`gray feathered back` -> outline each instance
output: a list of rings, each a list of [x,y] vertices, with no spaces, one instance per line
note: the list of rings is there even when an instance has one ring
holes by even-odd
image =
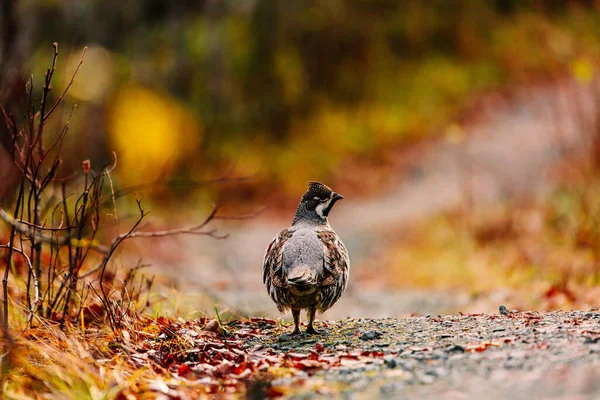
[[[295,230],[293,236],[287,241],[283,247],[283,276],[286,277],[293,275],[294,269],[308,266],[315,276],[322,275],[324,271],[323,269],[324,251],[323,245],[317,236],[313,227],[308,226]]]

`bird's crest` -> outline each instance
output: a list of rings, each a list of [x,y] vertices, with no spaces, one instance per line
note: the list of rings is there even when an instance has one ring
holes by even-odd
[[[332,189],[320,182],[314,181],[309,181],[308,184],[308,189],[307,194],[309,194],[312,196],[317,196],[328,197],[332,194]]]

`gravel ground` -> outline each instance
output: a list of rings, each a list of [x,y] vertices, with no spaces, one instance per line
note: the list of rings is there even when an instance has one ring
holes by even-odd
[[[562,312],[525,312],[509,311],[501,307],[501,313],[376,319],[347,319],[320,323],[322,335],[290,337],[279,328],[274,328],[268,339],[257,339],[246,344],[256,351],[287,353],[298,359],[319,351],[319,359],[342,355],[342,361],[327,369],[308,370],[298,376],[277,378],[272,383],[273,387],[286,387],[286,394],[292,398],[337,397],[354,399],[373,398],[433,398],[456,399],[484,398],[489,399],[600,399],[600,314],[598,310]]]

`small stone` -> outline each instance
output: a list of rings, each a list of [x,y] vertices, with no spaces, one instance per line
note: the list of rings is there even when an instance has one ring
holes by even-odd
[[[206,331],[214,332],[218,334],[222,334],[222,329],[218,321],[214,319],[212,320],[210,320],[206,325],[203,330]]]
[[[384,359],[384,363],[388,368],[392,369],[397,367],[398,365],[398,364],[394,358],[390,358],[388,359]]]
[[[465,348],[463,346],[457,345],[453,345],[453,346],[445,350],[449,353],[463,353],[465,352]]]
[[[292,339],[290,337],[287,333],[283,333],[279,336],[278,341],[279,342],[288,342]]]
[[[499,309],[499,313],[503,315],[505,315],[509,313],[509,312],[506,306],[502,305],[500,305]]]
[[[600,336],[598,337],[592,337],[586,336],[585,339],[584,344],[593,344],[598,343],[599,339],[600,341]]]
[[[594,315],[593,313],[589,312],[585,314],[584,317],[588,318],[588,319],[593,317]]]
[[[364,340],[374,340],[380,338],[384,334],[380,332],[375,330],[370,330],[362,333],[359,337],[359,339]]]
[[[506,328],[500,327],[501,328],[497,328],[493,329],[493,333],[498,332],[502,332],[506,330]]]

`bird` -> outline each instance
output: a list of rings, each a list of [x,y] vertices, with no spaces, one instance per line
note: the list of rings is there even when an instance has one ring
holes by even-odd
[[[263,265],[263,281],[270,297],[282,314],[291,309],[294,322],[294,330],[291,335],[300,335],[300,311],[307,309],[308,323],[306,334],[312,335],[321,333],[314,328],[314,321],[317,310],[322,313],[332,307],[340,298],[348,283],[350,263],[348,251],[339,237],[329,224],[328,215],[337,201],[344,198],[321,182],[309,181],[307,190],[302,197],[295,213],[291,226],[283,230],[271,241],[266,250]]]

